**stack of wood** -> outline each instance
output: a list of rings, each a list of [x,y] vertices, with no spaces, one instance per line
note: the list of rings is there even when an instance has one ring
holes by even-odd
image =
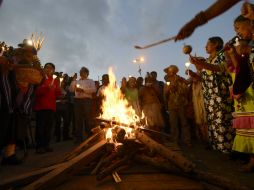
[[[113,122],[104,124],[103,125],[104,129],[98,127],[93,130],[94,135],[92,136],[66,155],[66,157],[57,164],[40,170],[28,173],[18,177],[0,182],[0,189],[16,188],[17,187],[28,190],[41,189],[50,189],[60,184],[71,176],[81,172],[81,170],[85,170],[93,175],[95,175],[97,180],[102,180],[108,176],[112,175],[116,182],[122,182],[120,177],[121,171],[126,170],[132,162],[137,162],[147,164],[158,168],[164,172],[168,172],[194,179],[195,180],[202,181],[224,189],[229,189],[246,190],[250,188],[237,184],[220,176],[198,170],[193,162],[186,158],[181,151],[177,151],[164,145],[163,142],[158,142],[153,139],[151,133],[148,133],[138,128],[134,129],[135,137],[130,139],[126,138],[126,133],[124,129],[118,126],[111,126]],[[105,137],[105,133],[109,127],[112,129],[112,138],[110,142]],[[114,125],[118,125],[115,122]]]

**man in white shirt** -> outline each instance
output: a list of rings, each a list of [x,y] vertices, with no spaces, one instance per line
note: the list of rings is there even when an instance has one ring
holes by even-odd
[[[82,67],[80,71],[80,79],[78,80],[74,79],[71,83],[69,89],[71,92],[75,92],[74,101],[74,105],[75,127],[75,143],[81,143],[84,139],[91,135],[91,129],[92,117],[91,119],[92,99],[93,95],[96,91],[95,81],[88,79],[89,71],[86,67]]]

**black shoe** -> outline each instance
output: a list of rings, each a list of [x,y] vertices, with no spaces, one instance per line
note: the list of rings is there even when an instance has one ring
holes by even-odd
[[[22,160],[18,159],[16,155],[15,154],[13,155],[2,159],[1,164],[4,165],[18,165],[22,163]]]

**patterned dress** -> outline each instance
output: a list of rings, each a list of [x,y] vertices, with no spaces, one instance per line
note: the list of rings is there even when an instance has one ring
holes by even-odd
[[[231,149],[234,136],[234,131],[232,127],[232,113],[234,109],[233,106],[233,102],[230,98],[229,86],[232,85],[232,81],[230,75],[225,72],[214,72],[206,70],[201,71],[202,83],[202,89],[203,91],[205,108],[207,116],[208,133],[209,143],[214,150],[218,150],[225,153],[229,153]],[[211,59],[207,59],[207,64],[213,64],[218,65],[223,67],[224,62],[225,58],[223,53],[218,53],[215,58]]]

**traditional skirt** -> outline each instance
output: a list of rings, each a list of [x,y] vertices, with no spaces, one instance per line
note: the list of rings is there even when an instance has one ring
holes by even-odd
[[[235,113],[232,115],[236,118],[233,119],[233,126],[236,130],[236,136],[235,136],[233,145],[232,150],[239,152],[251,154],[254,154],[254,113],[252,112],[244,112],[240,113]]]

